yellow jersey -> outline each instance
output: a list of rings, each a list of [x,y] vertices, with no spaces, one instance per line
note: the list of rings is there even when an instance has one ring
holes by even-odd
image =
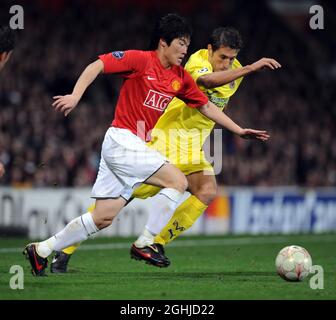
[[[200,151],[206,139],[214,128],[215,123],[206,117],[196,109],[188,107],[181,99],[174,98],[170,103],[165,111],[156,124],[152,132],[153,139],[149,144],[169,158],[176,156],[176,149],[181,153],[186,153],[190,154],[193,151]],[[210,101],[223,110],[227,105],[231,96],[236,92],[243,78],[242,77],[227,84],[211,89],[207,89],[201,86],[198,87],[208,96]],[[214,72],[208,58],[208,49],[202,49],[191,55],[185,67],[196,82],[200,76]],[[242,67],[236,58],[232,65],[232,69]],[[166,149],[169,145],[174,147]],[[173,153],[171,150],[175,150]]]

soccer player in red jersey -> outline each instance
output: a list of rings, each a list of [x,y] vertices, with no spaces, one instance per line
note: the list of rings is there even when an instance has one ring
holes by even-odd
[[[101,159],[97,178],[92,190],[92,197],[96,199],[95,208],[92,213],[88,212],[68,223],[65,228],[47,240],[27,245],[24,253],[31,263],[33,274],[37,276],[44,275],[47,264],[47,257],[54,251],[58,251],[70,245],[86,240],[89,236],[110,225],[114,218],[125,205],[130,198],[134,188],[143,182],[162,188],[153,201],[151,211],[156,212],[164,212],[166,220],[162,219],[157,227],[159,231],[167,224],[188,186],[186,178],[182,172],[167,161],[163,155],[147,146],[145,142],[150,139],[150,132],[170,101],[175,97],[181,98],[190,108],[197,108],[202,114],[242,137],[251,137],[265,141],[269,137],[266,131],[242,129],[212,103],[208,99],[198,88],[194,81],[181,65],[183,59],[186,54],[190,42],[191,28],[183,17],[173,14],[168,14],[159,20],[154,30],[152,41],[152,51],[131,50],[127,51],[117,51],[102,55],[85,69],[77,82],[71,95],[56,96],[53,105],[56,110],[68,115],[77,105],[86,89],[100,73],[118,73],[124,78],[116,108],[115,117],[105,136],[102,146]],[[152,258],[155,253],[159,254],[158,249],[153,245],[148,248]]]
[[[10,26],[0,26],[0,71],[1,71],[9,59],[11,55],[15,45],[15,35],[13,30],[8,27]],[[5,170],[4,165],[0,162],[0,177],[4,176]]]

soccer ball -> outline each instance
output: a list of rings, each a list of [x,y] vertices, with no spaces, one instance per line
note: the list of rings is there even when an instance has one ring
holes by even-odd
[[[277,273],[284,279],[288,281],[301,281],[309,275],[312,264],[312,260],[310,255],[306,249],[302,247],[296,245],[292,245],[284,248],[279,252],[276,258],[275,265],[276,265]]]

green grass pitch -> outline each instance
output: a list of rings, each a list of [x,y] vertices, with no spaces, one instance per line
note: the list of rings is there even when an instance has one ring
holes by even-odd
[[[336,234],[307,235],[286,236],[282,235],[264,236],[183,237],[173,242],[165,250],[172,263],[169,268],[160,269],[129,258],[129,247],[134,238],[98,238],[87,241],[70,260],[69,272],[65,274],[50,274],[46,277],[33,277],[30,272],[30,268],[20,249],[28,242],[24,239],[0,239],[0,299],[95,299],[130,300],[185,299],[208,300],[246,299],[336,299]],[[301,245],[307,249],[312,257],[313,265],[321,265],[324,270],[324,289],[310,289],[310,277],[297,283],[286,282],[276,274],[274,263],[277,254],[282,247],[292,244]],[[11,265],[22,265],[24,272],[24,290],[14,290],[10,288],[9,283],[12,276],[9,272]]]

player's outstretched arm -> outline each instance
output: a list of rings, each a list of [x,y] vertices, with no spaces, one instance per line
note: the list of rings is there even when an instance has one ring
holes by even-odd
[[[230,70],[220,71],[214,72],[201,76],[197,80],[197,84],[202,86],[208,89],[215,88],[224,85],[233,81],[241,77],[260,70],[264,68],[268,68],[274,70],[282,67],[281,66],[280,63],[274,59],[270,58],[263,58],[250,65],[246,65],[246,66]]]
[[[229,130],[243,138],[248,139],[255,139],[263,141],[267,141],[270,137],[267,131],[262,130],[246,129],[242,128],[238,125],[229,117],[216,107],[210,100],[207,104],[198,109],[203,115],[219,124]]]
[[[103,72],[104,68],[103,62],[99,59],[87,66],[77,81],[72,93],[72,94],[61,96],[55,96],[52,98],[56,101],[52,104],[54,106],[56,111],[62,112],[66,116],[76,107],[82,96],[89,85],[95,80],[98,75]]]

